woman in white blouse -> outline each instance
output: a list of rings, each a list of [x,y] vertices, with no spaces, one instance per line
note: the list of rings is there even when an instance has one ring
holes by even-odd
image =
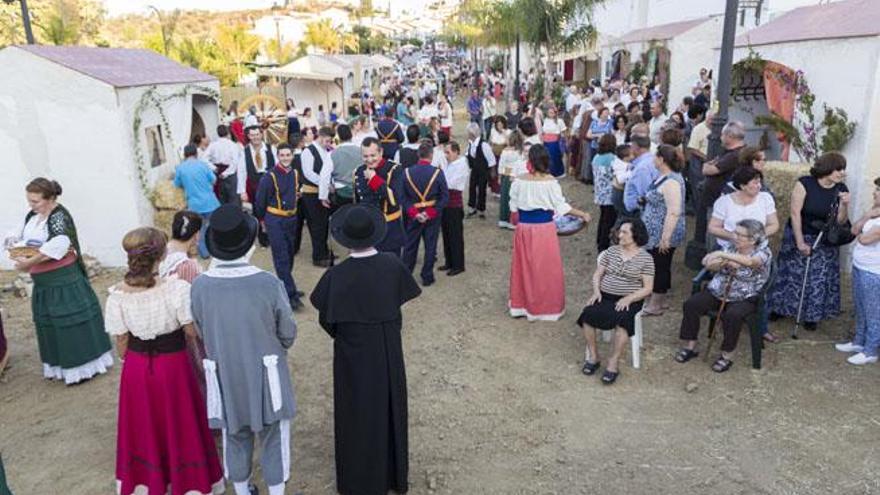
[[[564,175],[565,171],[563,160],[563,151],[561,141],[567,128],[563,120],[558,117],[557,109],[552,106],[548,110],[546,119],[544,119],[542,126],[542,139],[544,146],[550,157],[550,173],[555,177],[560,177]]]
[[[557,320],[565,313],[565,290],[562,262],[554,215],[574,215],[589,223],[591,218],[589,214],[571,207],[564,198],[561,187],[555,178],[549,173],[550,158],[544,145],[533,145],[528,152],[531,172],[517,178],[511,187],[509,204],[511,212],[518,212],[519,218],[514,237],[509,290],[509,310],[512,317],[526,317],[530,320]]]
[[[513,180],[517,177],[528,172],[526,165],[526,157],[524,149],[524,139],[523,134],[519,131],[514,131],[510,133],[507,145],[500,155],[498,163],[498,170],[500,177],[500,193],[499,220],[498,224],[500,228],[514,229],[514,225],[511,223],[509,206],[510,190]]]
[[[13,258],[17,270],[30,273],[34,282],[32,308],[44,378],[62,380],[66,385],[71,385],[104,373],[113,363],[110,340],[104,331],[104,323],[99,302],[89,282],[78,241],[76,228],[69,212],[56,201],[62,192],[61,186],[55,181],[37,177],[26,186],[28,204],[31,208],[21,229],[5,241],[8,248],[21,248]]]
[[[107,332],[116,337],[118,352],[124,361],[120,380],[116,472],[118,494],[140,493],[140,486],[146,487],[144,493],[219,493],[223,487],[223,474],[215,445],[208,426],[206,404],[197,384],[196,377],[186,350],[186,335],[196,337],[190,306],[190,284],[177,278],[158,278],[161,260],[165,257],[167,239],[164,233],[154,228],[145,227],[133,230],[124,237],[122,244],[128,258],[128,271],[123,282],[110,288],[106,306]]]

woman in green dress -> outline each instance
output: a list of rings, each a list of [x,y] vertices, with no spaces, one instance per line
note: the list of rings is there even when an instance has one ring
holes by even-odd
[[[113,363],[110,340],[104,329],[104,322],[99,302],[89,282],[83,262],[74,222],[69,212],[56,201],[62,190],[58,182],[38,177],[26,185],[27,200],[31,208],[17,237],[7,241],[8,246],[32,246],[32,252],[14,257],[16,269],[30,273],[34,282],[32,306],[44,378],[62,380],[68,385],[75,384],[106,372]]]

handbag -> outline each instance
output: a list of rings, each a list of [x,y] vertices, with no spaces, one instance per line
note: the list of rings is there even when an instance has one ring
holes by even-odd
[[[847,245],[853,241],[856,237],[852,232],[852,225],[848,218],[845,222],[838,222],[838,216],[840,204],[839,198],[834,202],[826,224],[825,235],[823,239],[823,243],[829,246],[836,247]]]

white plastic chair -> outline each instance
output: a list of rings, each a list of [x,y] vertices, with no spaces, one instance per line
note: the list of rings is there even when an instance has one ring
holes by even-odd
[[[641,360],[640,359],[640,352],[643,342],[643,329],[642,312],[640,311],[634,316],[634,335],[630,338],[631,344],[631,353],[632,367],[635,369],[640,369]],[[602,338],[603,342],[610,342],[612,337],[613,330],[602,330]]]

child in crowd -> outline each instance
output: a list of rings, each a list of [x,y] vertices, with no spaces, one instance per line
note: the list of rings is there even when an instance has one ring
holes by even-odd
[[[618,216],[625,215],[626,211],[623,200],[625,184],[632,174],[632,167],[633,153],[630,145],[627,144],[617,145],[616,152],[617,157],[611,164],[614,177],[612,198],[614,206]]]

